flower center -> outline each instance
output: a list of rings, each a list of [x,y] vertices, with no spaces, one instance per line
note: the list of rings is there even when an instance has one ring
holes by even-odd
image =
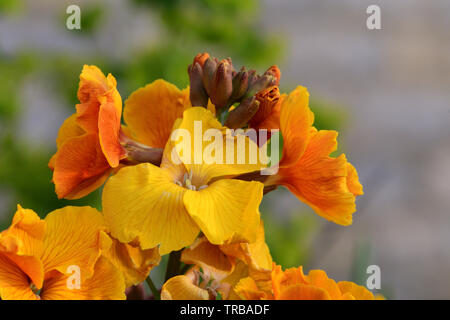
[[[187,171],[184,175],[181,181],[179,180],[175,181],[176,184],[180,186],[188,189],[194,191],[199,191],[203,189],[207,188],[208,185],[203,185],[197,186],[192,183],[193,179],[193,174],[192,170],[188,173]]]
[[[210,295],[217,299],[218,297],[222,297],[218,290],[220,288],[220,284],[211,274],[207,273],[204,272],[202,268],[198,269],[200,270],[194,270],[195,277],[196,279],[195,284],[200,288],[204,289],[208,291]]]

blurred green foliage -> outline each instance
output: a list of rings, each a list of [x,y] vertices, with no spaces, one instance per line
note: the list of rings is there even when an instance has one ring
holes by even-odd
[[[19,121],[25,109],[21,96],[22,87],[30,75],[37,73],[45,76],[58,96],[63,97],[65,102],[61,107],[66,108],[67,114],[75,111],[74,106],[77,102],[76,96],[80,72],[84,63],[97,65],[106,72],[110,72],[117,78],[119,90],[124,100],[133,91],[158,78],[162,78],[183,88],[188,85],[187,67],[196,53],[206,51],[217,57],[232,57],[236,68],[242,65],[262,71],[274,64],[280,64],[283,50],[283,37],[272,35],[264,31],[258,0],[129,0],[130,5],[138,6],[141,11],[148,13],[148,19],[158,18],[156,22],[161,32],[159,41],[131,54],[125,61],[118,61],[105,53],[86,58],[69,52],[40,52],[30,47],[12,56],[8,56],[0,49],[0,195],[4,195],[2,203],[7,202],[0,210],[0,226],[4,229],[8,224],[18,202],[25,208],[32,208],[43,217],[49,212],[66,205],[91,205],[100,208],[100,190],[79,201],[57,200],[51,180],[51,170],[46,166],[56,146],[34,148],[18,137]],[[317,216],[310,214],[293,214],[290,219],[280,219],[267,212],[263,212],[268,243],[275,260],[284,267],[297,266],[308,261],[311,235],[316,231]],[[96,33],[111,12],[104,2],[93,2],[82,6],[82,30],[74,32],[67,31],[67,37],[81,37],[96,41]],[[310,105],[316,115],[315,123],[318,128],[337,129],[343,124],[344,117],[338,107],[326,107],[324,102],[313,100]],[[18,0],[0,0],[0,14],[20,13],[24,3]],[[163,272],[162,265],[156,272],[162,279]],[[65,22],[61,21],[61,28],[65,28]],[[60,122],[53,125],[60,126]]]

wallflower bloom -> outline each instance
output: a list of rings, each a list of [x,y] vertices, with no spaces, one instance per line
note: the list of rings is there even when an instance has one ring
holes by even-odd
[[[179,141],[182,136],[178,132],[189,132],[189,143],[174,144],[171,140],[166,144],[160,168],[147,163],[121,169],[117,174],[109,179],[103,191],[103,206],[106,221],[112,235],[120,241],[127,243],[134,240],[138,240],[142,249],[152,248],[158,245],[162,255],[192,244],[201,230],[212,244],[222,244],[230,238],[241,241],[255,241],[259,220],[259,205],[262,198],[263,184],[232,179],[230,177],[261,168],[259,164],[247,165],[208,164],[204,161],[198,164],[179,157],[183,162],[176,163],[172,158],[179,150],[180,145],[195,148],[194,120],[201,124],[204,132],[211,128],[220,133],[226,130],[207,109],[199,107],[185,109],[182,120],[177,121],[174,127],[173,141]],[[190,154],[201,151],[203,155],[209,144],[204,141]],[[220,134],[216,139],[237,139]],[[222,160],[227,158],[224,151]],[[248,138],[246,146],[251,145]]]
[[[262,299],[279,300],[375,300],[374,296],[370,291],[363,287],[351,282],[344,281],[336,283],[333,279],[328,278],[325,272],[321,270],[311,270],[308,275],[305,275],[301,266],[297,268],[291,268],[284,271],[278,266],[274,264],[270,280],[266,281],[249,277],[243,279],[236,285],[235,290],[239,296],[247,300],[258,300]],[[267,281],[271,284],[268,291]]]
[[[233,289],[240,279],[247,277],[251,275],[256,278],[260,275],[270,273],[272,265],[272,259],[264,238],[264,230],[261,223],[258,233],[257,240],[253,243],[243,243],[227,244],[219,246],[211,244],[205,237],[200,238],[192,245],[184,250],[181,259],[184,263],[194,266],[184,275],[176,276],[168,280],[163,286],[161,296],[162,300],[178,300],[189,299],[200,300],[223,299],[231,300],[240,299]]]
[[[119,161],[127,156],[119,141],[122,107],[122,100],[116,88],[116,79],[110,74],[106,77],[97,67],[85,65],[80,76],[80,82],[78,92],[78,98],[80,102],[76,107],[77,112],[65,120],[58,133],[57,144],[58,152],[50,159],[49,166],[53,171],[53,180],[58,198],[76,199],[84,196],[101,186],[114,169],[119,166]]]
[[[359,182],[356,170],[346,159],[344,153],[336,158],[329,156],[337,147],[337,131],[319,130],[313,127],[314,116],[309,107],[309,94],[305,87],[298,87],[283,100],[280,113],[280,128],[283,139],[283,151],[282,158],[279,164],[279,170],[277,174],[269,177],[265,183],[267,185],[284,185],[302,201],[308,204],[322,217],[341,225],[350,225],[352,221],[352,213],[356,211],[355,200],[356,196],[363,194],[363,188]]]
[[[102,215],[95,209],[88,207],[67,207],[53,211],[42,221],[32,210],[22,209],[19,205],[11,226],[0,234],[0,295],[2,299],[38,300],[83,299],[124,299],[125,285],[122,274],[108,259],[102,256],[102,251],[108,249],[107,244],[111,241],[102,231],[104,227]],[[74,274],[79,277],[79,287],[75,286],[78,280],[74,280],[74,286],[70,286],[71,278]]]

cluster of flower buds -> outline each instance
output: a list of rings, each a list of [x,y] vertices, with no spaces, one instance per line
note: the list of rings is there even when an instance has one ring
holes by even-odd
[[[259,107],[259,101],[254,97],[258,92],[273,86],[278,86],[281,73],[277,66],[272,66],[261,75],[257,74],[255,70],[248,70],[243,66],[240,71],[234,70],[230,57],[219,61],[216,57],[210,57],[208,53],[199,53],[194,59],[188,70],[190,81],[190,99],[193,106],[201,106],[206,107],[209,98],[217,110],[225,110],[236,103],[240,103],[237,107],[230,112],[227,119],[226,125],[231,128],[238,128],[244,126],[252,117],[257,111]]]

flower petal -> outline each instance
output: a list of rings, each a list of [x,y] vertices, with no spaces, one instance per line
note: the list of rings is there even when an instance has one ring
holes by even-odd
[[[96,263],[93,275],[80,283],[80,289],[75,288],[71,288],[67,285],[70,275],[71,274],[58,274],[46,280],[40,297],[44,300],[125,300],[125,287],[121,272],[107,259],[101,256]]]
[[[41,259],[44,265],[44,270],[46,274],[56,270],[64,275],[70,266],[76,265],[80,268],[82,279],[86,279],[92,276],[95,264],[101,254],[100,231],[104,229],[104,222],[101,213],[95,209],[90,207],[76,207],[68,206],[61,209],[57,209],[46,216],[47,230],[44,242],[44,250]]]
[[[0,251],[0,295],[1,299],[6,300],[37,300],[38,298],[33,292],[30,287],[30,283],[27,274],[22,271],[20,267],[9,259],[2,253]],[[42,271],[42,265],[41,267],[41,273]]]
[[[146,163],[135,166],[123,168],[106,183],[103,192],[103,209],[106,221],[113,237],[125,243],[138,239],[142,249],[150,249],[160,244],[160,251],[162,255],[174,250],[178,250],[192,243],[200,231],[195,223],[186,211],[183,202],[183,195],[186,189],[176,185],[168,172],[158,167]]]
[[[198,287],[193,284],[192,279],[183,275],[182,275],[171,278],[163,285],[161,293],[161,300],[209,300],[209,294],[207,290]]]
[[[363,189],[363,187],[359,181],[358,174],[355,168],[352,164],[348,162],[347,165],[347,184],[349,191],[355,195],[356,196],[362,195],[364,194]]]
[[[184,110],[190,107],[189,96],[188,90],[180,90],[175,86],[163,80],[159,79],[148,85],[133,92],[125,102],[124,113],[124,120],[136,139],[140,142],[152,147],[159,148],[163,148],[169,138],[174,123],[177,118],[181,118]]]
[[[0,233],[0,255],[2,255],[13,263],[39,288],[42,286],[44,276],[42,263],[39,259],[43,249],[43,242],[46,226],[45,221],[41,220],[34,211],[27,209],[23,209],[19,204],[11,225],[7,230]]]
[[[231,176],[259,170],[265,167],[261,162],[258,145],[242,132],[236,131],[233,133],[228,128],[224,127],[220,123],[209,110],[201,107],[193,107],[186,110],[183,114],[182,120],[178,121],[170,137],[171,147],[175,149],[176,160],[180,159],[185,164],[187,172],[193,172],[193,184],[205,184],[214,178],[227,176]],[[173,157],[174,153],[165,152]]]
[[[181,261],[187,264],[191,264],[196,265],[204,269],[208,268],[216,270],[213,272],[220,272],[226,274],[232,271],[233,265],[229,258],[222,252],[218,246],[212,244],[204,237],[202,237],[189,247],[183,250],[182,254]]]
[[[115,239],[114,238],[110,249],[104,253],[104,256],[108,258],[123,274],[125,282],[127,288],[133,285],[135,285],[145,280],[149,274],[152,268],[159,264],[161,258],[158,251],[158,248],[154,248],[146,250],[142,250],[137,246],[130,243],[122,243]]]
[[[282,167],[290,166],[296,163],[305,150],[308,142],[311,127],[315,118],[309,107],[309,94],[306,88],[299,86],[284,99],[281,107],[280,116],[280,127],[283,138],[283,153],[280,165]]]
[[[354,299],[359,300],[374,300],[374,296],[373,295],[369,290],[364,287],[348,281],[342,281],[338,283],[339,290],[340,288],[342,295],[346,295],[350,294]]]
[[[298,284],[290,286],[285,288],[281,291],[280,295],[275,298],[278,300],[331,300],[330,296],[325,290],[318,287],[302,284]]]
[[[356,210],[354,193],[350,192],[347,183],[347,162],[344,154],[335,159],[328,155],[336,149],[336,142],[337,132],[321,130],[317,132],[313,132],[305,152],[295,165],[288,167],[280,168],[278,174],[281,179],[280,183],[284,185],[302,201],[308,204],[314,209],[316,213],[325,218],[338,224],[345,225],[350,225],[352,222],[352,213]]]
[[[259,224],[259,205],[262,199],[263,191],[263,184],[254,181],[250,182],[228,179],[222,179],[213,183],[206,188],[199,191],[195,191],[187,190],[184,196],[184,203],[188,212],[198,225],[210,242],[214,244],[222,244],[231,238],[239,239],[243,241],[251,242],[255,242]]]
[[[100,147],[97,134],[93,133],[76,137],[66,141],[57,153],[55,157],[53,179],[55,186],[56,192],[59,198],[63,198],[74,199],[79,198],[87,194],[99,186],[106,180],[110,173],[110,167]]]

